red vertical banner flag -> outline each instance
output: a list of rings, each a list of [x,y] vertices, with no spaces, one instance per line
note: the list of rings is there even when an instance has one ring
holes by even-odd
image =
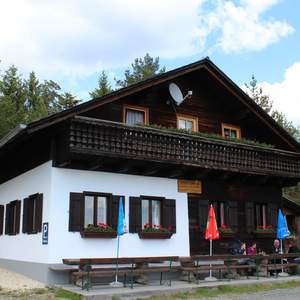
[[[216,220],[214,209],[212,205],[210,205],[209,213],[208,218],[207,224],[205,232],[205,239],[208,240],[214,240],[219,239],[219,233]]]

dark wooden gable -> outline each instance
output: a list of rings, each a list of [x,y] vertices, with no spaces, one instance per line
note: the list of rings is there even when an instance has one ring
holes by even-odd
[[[232,91],[222,85],[205,69],[201,69],[155,86],[86,112],[81,115],[85,116],[119,122],[123,122],[123,108],[126,104],[131,105],[149,108],[149,123],[167,127],[177,128],[177,115],[181,115],[190,116],[198,118],[198,127],[200,132],[217,134],[222,135],[222,123],[232,124],[241,128],[242,137],[263,143],[271,144],[280,149],[289,150],[294,150],[293,146],[285,141],[273,128],[266,124],[266,120],[262,118],[243,103],[240,100]],[[176,82],[185,94],[190,90],[194,91],[191,99],[187,99],[179,106],[171,105],[172,100],[169,94],[168,87],[170,82]]]

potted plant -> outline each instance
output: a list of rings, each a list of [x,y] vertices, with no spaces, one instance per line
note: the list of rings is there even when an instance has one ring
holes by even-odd
[[[275,231],[272,225],[267,225],[265,226],[258,226],[254,232],[255,236],[258,238],[263,238],[268,237],[273,238],[275,235]]]
[[[222,224],[218,229],[221,236],[222,237],[233,237],[235,233],[232,228],[224,224]]]
[[[117,235],[116,230],[107,224],[103,223],[98,223],[97,226],[90,224],[80,232],[82,238],[115,238]]]
[[[165,228],[161,225],[149,224],[145,224],[143,229],[139,232],[139,237],[142,239],[170,239],[172,235],[172,226],[170,226],[167,228]]]

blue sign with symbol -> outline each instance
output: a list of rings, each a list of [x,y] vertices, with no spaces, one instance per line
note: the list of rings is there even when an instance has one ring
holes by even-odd
[[[48,244],[48,237],[49,227],[48,222],[44,223],[43,222],[42,233],[42,244],[44,245]]]

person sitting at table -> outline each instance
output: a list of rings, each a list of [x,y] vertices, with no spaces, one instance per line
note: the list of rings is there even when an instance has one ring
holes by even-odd
[[[281,254],[280,241],[277,239],[275,239],[273,243],[272,249],[272,253],[275,254]],[[281,259],[275,259],[275,258],[271,260],[271,263],[275,265],[280,265],[281,263]],[[275,276],[276,275],[281,271],[279,270],[273,270],[269,272],[271,273],[270,274]]]
[[[256,255],[257,253],[257,247],[256,242],[253,242],[249,245],[252,245],[248,247],[246,253],[247,251],[247,255]]]
[[[296,244],[294,240],[288,240],[287,246],[288,250],[288,254],[293,254],[300,253],[300,249],[296,246]],[[290,263],[295,263],[300,264],[300,257],[291,257],[293,258],[289,258],[288,261]],[[299,266],[295,266],[297,267],[292,267],[290,268],[290,272],[293,274],[298,274],[300,273]]]

